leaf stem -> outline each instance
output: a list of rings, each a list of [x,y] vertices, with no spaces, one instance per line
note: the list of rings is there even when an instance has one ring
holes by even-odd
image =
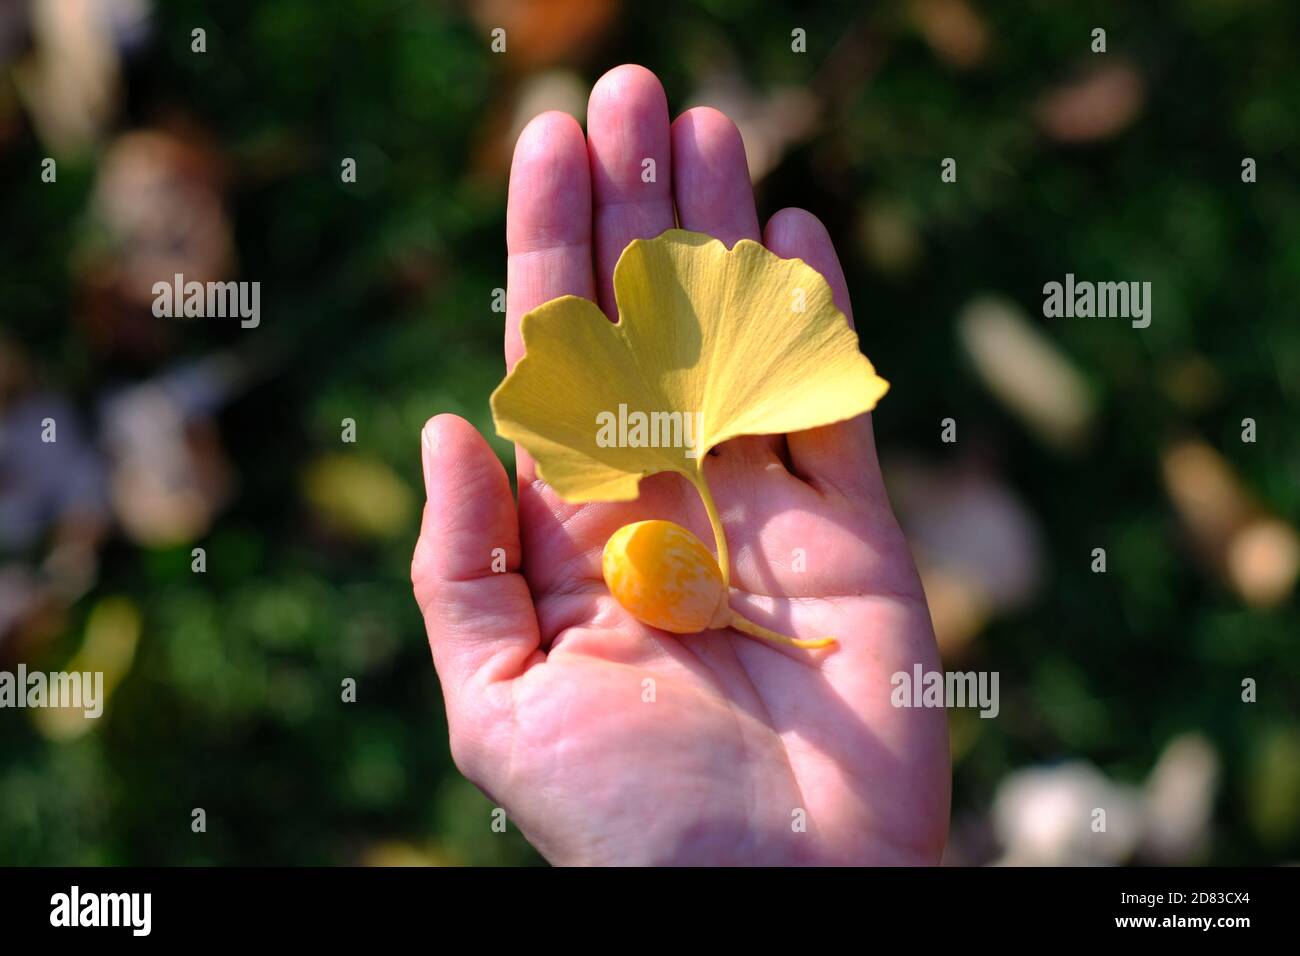
[[[729,551],[725,532],[717,509],[701,467],[700,472],[692,480],[700,494],[711,526],[717,552],[717,559],[722,578],[724,595],[729,592],[730,582]]]

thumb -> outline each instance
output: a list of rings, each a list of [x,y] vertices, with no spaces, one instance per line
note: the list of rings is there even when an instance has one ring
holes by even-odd
[[[467,421],[450,414],[437,416],[426,423],[422,438],[423,470],[427,496],[420,535],[411,565],[414,594],[423,614],[433,658],[446,701],[453,753],[459,765],[484,745],[501,707],[509,707],[508,683],[533,663],[544,660],[530,590],[519,571],[520,547],[517,511],[505,470],[482,436]]]

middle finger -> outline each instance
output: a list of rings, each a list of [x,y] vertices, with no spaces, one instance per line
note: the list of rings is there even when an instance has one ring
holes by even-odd
[[[636,238],[651,238],[674,226],[669,125],[665,92],[655,74],[637,65],[623,65],[607,72],[593,87],[588,106],[588,148],[594,204],[593,215],[596,283],[600,306],[612,320],[618,318],[613,289],[613,268],[626,245]]]

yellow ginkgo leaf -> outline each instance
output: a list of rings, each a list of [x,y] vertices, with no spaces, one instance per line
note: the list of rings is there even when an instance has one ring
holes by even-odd
[[[703,234],[672,228],[653,240],[634,240],[620,256],[613,276],[620,321],[612,324],[592,301],[570,295],[551,300],[522,317],[525,354],[490,399],[498,434],[521,445],[536,459],[538,474],[569,502],[635,500],[641,477],[665,471],[678,472],[698,485],[704,457],[714,446],[740,435],[781,434],[827,425],[870,411],[889,387],[862,353],[823,276],[799,259],[782,259],[752,240],[741,240],[731,249]]]
[[[870,411],[888,388],[865,356],[823,277],[800,259],[782,259],[755,242],[741,239],[731,250],[705,234],[673,229],[652,240],[635,240],[623,251],[613,274],[619,321],[612,324],[593,302],[572,295],[551,300],[522,317],[524,355],[490,399],[498,434],[523,446],[535,459],[539,476],[570,502],[635,500],[641,477],[674,471],[694,483],[707,511],[717,547],[717,569],[711,568],[707,548],[685,529],[665,521],[640,522],[617,531],[606,547],[601,568],[612,594],[629,613],[648,625],[683,633],[727,626],[771,642],[806,648],[828,647],[835,638],[796,639],[763,628],[729,608],[729,558],[725,533],[702,469],[704,457],[718,444],[743,435],[780,434],[828,425]]]

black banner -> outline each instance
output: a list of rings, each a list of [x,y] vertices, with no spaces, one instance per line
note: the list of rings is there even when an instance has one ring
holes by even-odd
[[[935,943],[977,935],[983,939],[1108,937],[1184,941],[1195,936],[1225,943],[1259,931],[1278,933],[1291,924],[1300,871],[1292,868],[1237,870],[1132,869],[736,870],[338,869],[66,869],[0,870],[0,910],[7,939],[155,940],[204,943],[283,940],[295,943],[369,941],[392,934],[456,938],[470,925],[494,934],[535,930],[553,938],[561,916],[579,936],[589,923],[615,921],[630,927],[705,923],[744,936],[772,923],[808,920],[820,936],[836,925],[854,935],[915,933]]]

